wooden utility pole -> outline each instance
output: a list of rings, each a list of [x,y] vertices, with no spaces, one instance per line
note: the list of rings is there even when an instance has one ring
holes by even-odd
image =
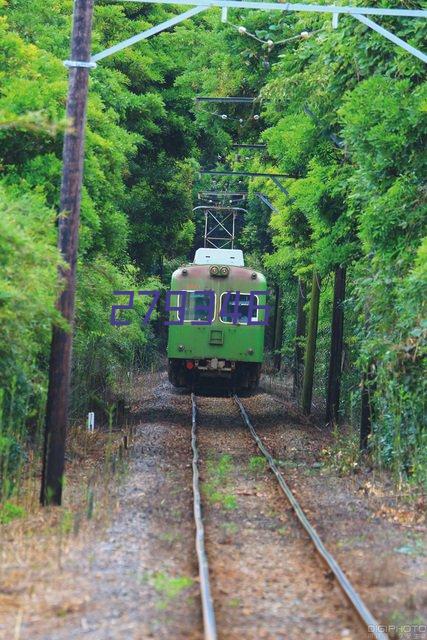
[[[281,353],[282,344],[283,326],[282,312],[281,301],[281,287],[278,285],[276,285],[275,292],[275,313],[274,336],[274,342],[273,346],[274,354],[274,365],[277,371],[280,371],[281,367],[281,362],[282,358]]]
[[[296,318],[294,357],[293,384],[293,394],[295,398],[299,399],[301,391],[302,381],[302,376],[304,357],[304,350],[303,341],[305,337],[306,327],[306,314],[305,310],[306,298],[306,286],[304,281],[300,278],[298,278],[298,282]]]
[[[52,336],[49,370],[49,381],[46,414],[42,479],[40,500],[43,505],[52,504],[57,505],[61,504],[70,385],[71,361],[75,299],[75,282],[79,229],[81,193],[83,170],[84,144],[89,70],[91,47],[91,32],[94,0],[74,0],[71,59],[66,66],[70,66],[67,106],[67,128],[64,139],[63,150],[63,165],[60,202],[60,214],[58,220],[58,245],[65,264],[60,270],[60,276],[64,284],[64,288],[57,302],[57,307],[69,326],[69,331],[54,325]]]
[[[309,320],[305,354],[305,359],[303,383],[302,398],[301,404],[303,412],[308,416],[311,412],[314,372],[317,335],[320,294],[320,276],[314,271],[313,273]]]
[[[326,423],[338,423],[342,364],[344,321],[344,310],[343,305],[345,297],[346,271],[345,267],[338,267],[335,271],[333,304],[331,328],[331,341],[327,392],[326,405]]]

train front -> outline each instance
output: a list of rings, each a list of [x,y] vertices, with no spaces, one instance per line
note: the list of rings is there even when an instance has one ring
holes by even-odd
[[[174,386],[191,386],[198,381],[228,379],[234,388],[254,390],[258,384],[264,352],[264,341],[265,325],[268,320],[265,309],[267,284],[263,274],[244,266],[243,253],[239,250],[211,249],[198,249],[193,263],[179,268],[172,274],[170,301],[170,322],[168,340],[168,363],[169,379]]]

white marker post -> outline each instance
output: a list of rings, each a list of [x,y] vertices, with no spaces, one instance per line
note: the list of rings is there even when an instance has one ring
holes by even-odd
[[[95,420],[95,416],[94,412],[90,412],[88,413],[87,422],[87,430],[90,432],[94,432]]]

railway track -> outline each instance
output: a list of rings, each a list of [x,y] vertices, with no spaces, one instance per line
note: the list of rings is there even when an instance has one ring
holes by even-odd
[[[313,545],[314,550],[335,580],[335,583],[345,597],[353,615],[361,627],[366,638],[371,638],[377,640],[389,640],[389,636],[384,632],[344,573],[336,560],[326,548],[316,531],[308,519],[277,466],[272,456],[258,435],[239,397],[234,394],[233,399],[238,408],[243,422],[247,428],[249,434],[256,444],[274,475],[293,510],[298,521],[308,535]],[[193,392],[191,396],[192,410],[192,428],[191,433],[193,484],[193,507],[196,532],[196,548],[199,571],[200,594],[202,607],[204,634],[205,640],[217,640],[218,636],[214,603],[210,581],[209,567],[205,544],[205,536],[199,473],[199,453],[197,435],[197,416],[198,412],[196,397]]]

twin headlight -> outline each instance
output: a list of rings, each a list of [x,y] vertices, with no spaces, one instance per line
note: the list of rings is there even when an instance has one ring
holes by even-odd
[[[212,266],[211,266],[209,271],[211,275],[211,276],[218,277],[227,277],[230,271],[229,267],[225,266],[220,266],[214,265]]]

